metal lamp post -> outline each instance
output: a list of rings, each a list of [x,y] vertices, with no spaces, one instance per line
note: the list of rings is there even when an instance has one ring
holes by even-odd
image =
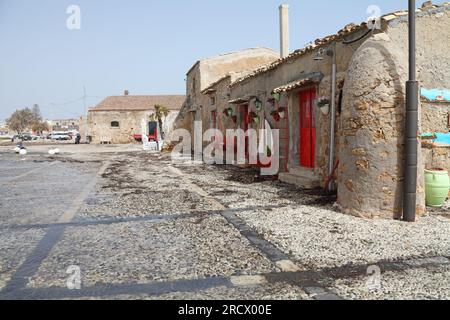
[[[418,143],[417,139],[418,133],[418,108],[419,84],[416,78],[416,20],[415,16],[416,4],[415,0],[409,0],[409,79],[406,84],[406,106],[405,129],[405,154],[404,177],[403,204],[403,220],[407,222],[414,222],[416,217],[416,213],[418,165]]]

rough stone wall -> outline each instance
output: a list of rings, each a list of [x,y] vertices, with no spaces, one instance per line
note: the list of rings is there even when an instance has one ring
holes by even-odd
[[[422,148],[422,152],[425,168],[430,169],[438,168],[445,169],[450,172],[450,146],[442,146],[438,147],[430,147]]]
[[[438,132],[442,133],[446,133],[450,131],[450,125],[449,121],[450,113],[450,103],[438,103],[422,102],[421,125],[423,133],[434,133]]]
[[[260,66],[270,63],[279,58],[279,54],[270,49],[264,48],[253,48],[222,55],[206,59],[200,61],[201,76],[200,83],[200,91],[204,91],[208,86],[217,81],[229,73],[234,72],[241,72],[247,70],[251,70]]]
[[[390,23],[385,32],[374,36],[365,42],[355,53],[346,79],[343,112],[341,121],[342,129],[340,154],[341,164],[339,171],[339,188],[338,201],[344,212],[365,217],[399,218],[401,216],[402,200],[404,137],[405,83],[407,79],[408,46],[407,41],[407,23],[403,18]],[[425,15],[417,19],[418,44],[418,78],[422,85],[428,88],[441,88],[450,87],[449,51],[450,47],[450,17],[448,11],[438,15]],[[419,216],[424,211],[423,165],[419,154],[418,212]]]
[[[211,128],[212,123],[212,112],[215,111],[217,112],[217,129],[219,129],[224,137],[226,136],[226,130],[236,127],[231,118],[224,115],[224,110],[229,107],[228,100],[229,102],[229,85],[231,81],[232,77],[230,76],[225,78],[210,88],[216,91],[212,93],[205,95],[206,99],[205,103],[207,112],[206,111],[205,130]],[[211,99],[213,96],[215,99],[215,103],[213,106],[211,103]]]
[[[133,137],[134,134],[141,134],[141,120],[145,119],[149,122],[149,117],[154,111],[128,111],[124,112],[116,111],[97,111],[95,112],[90,112],[88,121],[89,123],[89,133],[92,137],[92,143],[97,144],[104,142],[108,142],[114,144],[123,144],[134,143],[135,141]],[[163,120],[163,131],[168,135],[170,135],[173,128],[173,124],[178,113],[177,111],[171,111],[167,118]],[[111,122],[118,121],[121,126],[118,128],[111,128]]]
[[[187,100],[175,122],[175,127],[186,129],[192,133],[193,131],[193,122],[196,120],[201,120],[203,125],[203,132],[209,128],[210,119],[210,96],[200,93],[210,85],[230,73],[234,72],[238,73],[252,70],[260,66],[270,63],[280,57],[276,52],[270,49],[262,48],[253,48],[201,60],[194,65],[189,71],[187,75],[186,87],[187,93]]]
[[[331,98],[331,75],[332,61],[331,57],[325,56],[323,61],[315,61],[314,58],[317,52],[313,52],[283,64],[273,70],[256,76],[236,85],[231,87],[231,99],[234,99],[247,96],[257,96],[261,101],[265,102],[270,95],[273,89],[296,80],[308,74],[320,72],[325,76],[317,87],[317,97],[324,96]],[[285,94],[281,102],[281,106],[287,106],[289,111],[289,154],[286,156],[284,146],[281,146],[281,156],[289,158],[288,170],[299,166],[299,128],[300,124],[299,115],[299,94],[300,88]],[[330,115],[324,115],[318,110],[316,110],[316,128],[317,132],[316,145],[316,154],[314,174],[322,181],[327,175],[328,165]],[[356,42],[350,46],[339,43],[336,44],[337,59],[337,75],[338,83],[342,83],[346,76],[348,67],[354,52],[362,42]],[[274,128],[277,128],[279,124],[275,123],[270,115],[271,107],[266,105],[266,117]],[[336,144],[335,162],[337,161],[339,150],[338,140]],[[350,37],[355,39],[362,35],[364,31],[355,34]],[[337,123],[339,125],[339,112],[337,115]],[[336,135],[339,129],[338,125],[336,127]],[[336,99],[340,95],[338,90]]]

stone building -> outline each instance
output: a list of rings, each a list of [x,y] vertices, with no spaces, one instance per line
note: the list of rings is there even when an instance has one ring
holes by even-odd
[[[154,114],[156,105],[164,106],[170,110],[169,115],[163,119],[163,126],[162,130],[166,136],[173,130],[174,121],[178,114],[185,100],[185,95],[143,95],[137,96],[129,95],[126,90],[123,96],[114,96],[108,97],[93,108],[89,109],[88,120],[88,128],[86,134],[92,138],[92,143],[97,144],[105,143],[108,144],[124,144],[136,142],[135,135],[142,135],[141,123],[144,118],[149,124],[151,115]]]
[[[207,129],[209,124],[219,120],[212,117],[219,113],[215,113],[215,103],[221,103],[229,99],[226,92],[222,95],[217,97],[209,95],[204,92],[211,84],[215,83],[224,78],[229,79],[234,79],[261,66],[274,61],[279,57],[278,53],[270,49],[264,48],[250,48],[200,60],[195,63],[187,73],[186,88],[187,94],[185,103],[176,121],[176,127],[186,129],[193,133],[194,120],[201,121],[204,125],[203,131]]]
[[[48,123],[51,131],[59,131],[64,132],[75,131],[79,131],[79,119],[57,119],[55,120],[48,120]]]
[[[338,203],[344,213],[365,217],[399,218],[401,214],[401,204],[403,177],[405,90],[408,66],[408,34],[407,11],[384,15],[378,20],[358,24],[349,24],[336,34],[317,40],[311,45],[261,67],[235,80],[226,77],[206,88],[202,94],[212,101],[218,101],[216,97],[231,96],[226,106],[222,103],[221,108],[230,108],[238,119],[219,117],[219,121],[203,121],[221,128],[262,128],[268,124],[271,128],[280,130],[280,179],[306,187],[324,186],[332,174],[338,194]],[[423,91],[429,89],[450,89],[450,3],[435,5],[428,2],[417,10],[417,30],[418,46],[417,51],[418,77]],[[448,100],[431,101],[422,99],[420,132],[449,132],[449,118],[450,104]],[[448,147],[428,143],[420,158],[417,214],[424,213],[423,171],[426,166],[446,166],[450,170]],[[335,99],[334,143],[330,143],[331,137],[330,130],[333,118],[330,105]],[[258,117],[258,121],[250,121],[248,114]],[[331,96],[335,74],[335,96]],[[336,66],[334,75],[333,62]]]

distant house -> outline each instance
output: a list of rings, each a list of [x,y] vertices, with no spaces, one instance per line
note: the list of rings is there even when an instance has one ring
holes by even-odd
[[[58,119],[56,120],[48,120],[48,123],[51,131],[67,131],[65,132],[72,131],[79,131],[79,119]]]
[[[185,95],[129,95],[127,90],[123,96],[114,96],[108,97],[101,102],[95,107],[89,110],[87,130],[86,135],[91,137],[92,143],[97,144],[105,143],[118,144],[125,144],[135,142],[135,135],[142,135],[142,118],[146,121],[147,130],[149,130],[150,117],[155,111],[155,106],[158,105],[168,108],[171,112],[163,119],[163,126],[162,131],[167,135],[172,131],[174,121],[178,114],[185,100]]]
[[[6,123],[0,123],[0,136],[9,136],[10,132],[10,131]]]

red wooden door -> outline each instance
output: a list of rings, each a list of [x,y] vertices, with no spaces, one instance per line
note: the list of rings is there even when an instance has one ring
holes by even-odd
[[[300,154],[300,166],[308,168],[315,168],[315,157],[316,135],[315,114],[314,101],[316,97],[316,88],[309,88],[311,89],[306,89],[300,92],[300,144],[299,148]]]

